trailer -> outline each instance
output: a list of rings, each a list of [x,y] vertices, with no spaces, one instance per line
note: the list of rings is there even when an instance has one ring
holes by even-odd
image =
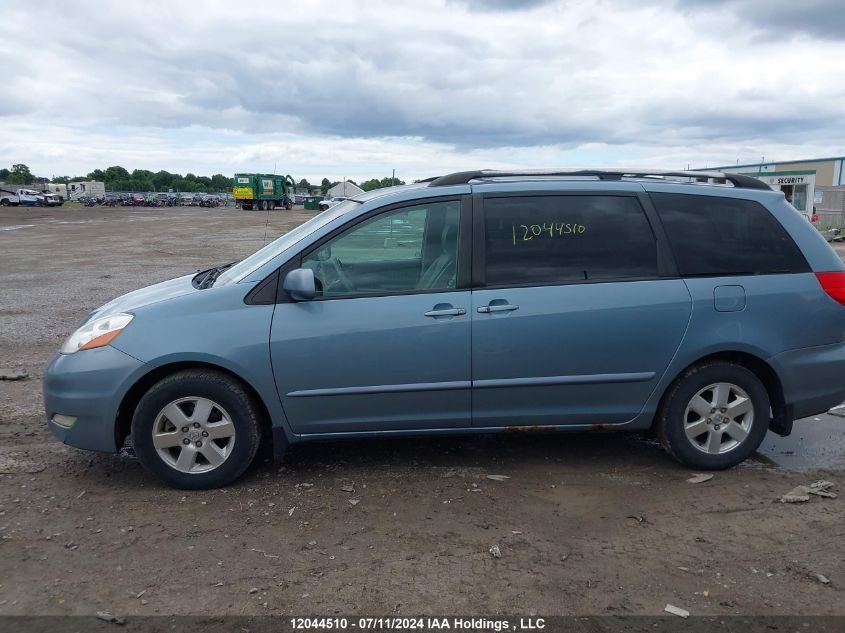
[[[293,178],[289,175],[285,176],[262,174],[250,174],[240,173],[234,175],[233,197],[236,203],[241,205],[244,210],[267,210],[282,207],[288,210],[292,208],[295,183]]]
[[[53,194],[60,196],[63,201],[69,200],[68,191],[67,185],[62,183],[47,183],[45,186],[47,191]]]
[[[77,181],[68,183],[67,188],[70,200],[80,200],[83,198],[92,198],[98,200],[105,200],[105,184],[100,181]]]

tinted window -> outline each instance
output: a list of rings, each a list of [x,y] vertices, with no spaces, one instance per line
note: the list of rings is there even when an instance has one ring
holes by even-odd
[[[762,205],[753,201],[719,197],[672,194],[651,194],[668,236],[681,275],[719,275],[756,274],[810,271],[806,261],[784,228]]]
[[[622,196],[527,196],[517,197],[490,198],[485,200],[486,254],[486,280],[488,285],[516,284],[521,285],[574,281],[637,278],[657,276],[657,259],[655,239],[637,198]]]
[[[455,287],[457,267],[457,252],[460,202],[432,202],[434,203],[403,208],[383,213],[357,224],[304,257],[301,265],[314,271],[318,295],[325,296],[376,294],[422,290],[443,290]]]

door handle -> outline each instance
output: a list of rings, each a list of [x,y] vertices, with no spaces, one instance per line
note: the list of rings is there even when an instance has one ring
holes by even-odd
[[[478,308],[477,312],[483,314],[501,312],[506,312],[513,311],[519,309],[519,305],[509,304],[495,304],[493,305],[483,306]]]
[[[450,308],[446,309],[435,309],[424,313],[424,316],[429,317],[458,316],[466,315],[466,310],[462,308]]]

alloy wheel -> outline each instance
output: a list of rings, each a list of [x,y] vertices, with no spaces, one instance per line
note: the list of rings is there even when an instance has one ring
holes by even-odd
[[[743,389],[733,383],[719,382],[707,386],[696,393],[687,405],[684,416],[684,431],[690,443],[700,451],[710,454],[724,454],[738,447],[748,436],[754,421],[754,407],[750,397]]]
[[[204,473],[215,469],[225,462],[232,452],[235,441],[235,427],[228,413],[217,403],[209,399],[201,397],[188,397],[176,400],[165,406],[158,414],[152,429],[152,438],[154,447],[163,461],[176,470],[185,473]]]

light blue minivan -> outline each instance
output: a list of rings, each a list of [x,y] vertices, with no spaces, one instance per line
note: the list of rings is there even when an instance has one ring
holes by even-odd
[[[243,474],[262,443],[280,460],[290,443],[325,439],[548,429],[653,430],[671,455],[696,470],[734,467],[754,452],[768,430],[789,435],[794,420],[821,412],[845,400],[845,266],[825,240],[779,193],[750,177],[722,173],[598,170],[529,172],[463,171],[416,184],[369,192],[331,207],[242,261],[174,279],[124,295],[93,311],[51,362],[43,381],[46,412],[52,432],[70,446],[116,453],[129,440],[143,466],[166,482],[185,489],[222,486]]]

